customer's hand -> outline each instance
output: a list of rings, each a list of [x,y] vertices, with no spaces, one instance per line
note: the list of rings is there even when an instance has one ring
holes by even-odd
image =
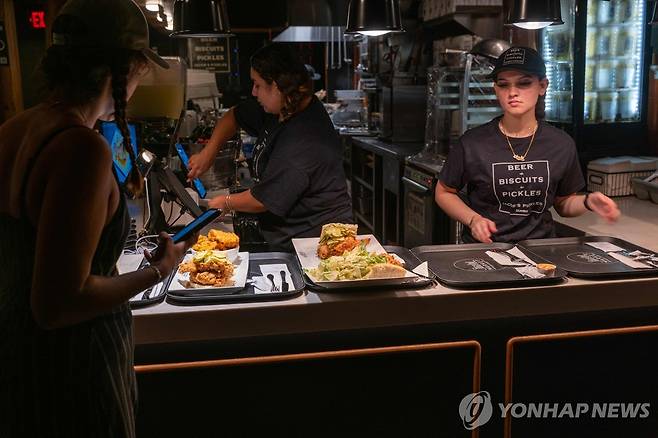
[[[215,157],[214,153],[212,153],[212,149],[206,146],[202,151],[196,154],[192,155],[189,159],[189,163],[188,167],[189,171],[187,177],[188,181],[191,181],[209,170],[212,165],[213,165]]]
[[[172,239],[166,232],[161,232],[158,237],[158,248],[152,253],[145,251],[144,256],[149,263],[157,267],[163,277],[168,276],[177,266],[179,262],[183,257],[186,252],[196,241],[198,237],[198,232],[193,234],[185,241],[174,244]]]
[[[497,232],[496,226],[494,222],[477,214],[471,219],[470,224],[468,224],[473,237],[480,242],[485,243],[492,243],[491,234]]]
[[[612,199],[600,192],[592,192],[587,198],[587,205],[590,209],[609,223],[616,222],[620,216],[620,212],[618,206]]]

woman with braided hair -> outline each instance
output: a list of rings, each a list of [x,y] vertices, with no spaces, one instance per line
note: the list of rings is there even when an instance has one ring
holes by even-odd
[[[211,199],[208,206],[240,212],[257,214],[262,234],[270,250],[292,250],[291,239],[297,237],[319,237],[323,224],[334,222],[352,222],[351,204],[342,165],[343,155],[340,140],[324,107],[313,94],[311,78],[305,66],[286,44],[272,44],[257,51],[251,58],[252,99],[245,101],[228,111],[216,125],[210,140],[201,152],[191,157],[188,178],[192,179],[210,169],[219,150],[241,128],[257,139],[251,172],[256,184],[251,189],[237,194],[221,195]]]
[[[126,300],[170,274],[191,242],[173,244],[170,238],[162,235],[157,256],[146,254],[150,267],[118,276],[115,266],[130,228],[126,203],[113,171],[110,147],[93,128],[98,120],[114,117],[124,137],[124,144],[133,162],[135,158],[125,119],[126,104],[150,60],[167,68],[167,64],[148,48],[148,29],[144,15],[132,0],[68,0],[53,24],[53,43],[43,58],[41,69],[49,93],[45,101],[0,125],[0,240],[0,334],[0,436],[115,437],[134,437],[134,405],[136,394],[133,358],[132,318]],[[140,193],[142,179],[134,165],[126,188],[134,194]]]

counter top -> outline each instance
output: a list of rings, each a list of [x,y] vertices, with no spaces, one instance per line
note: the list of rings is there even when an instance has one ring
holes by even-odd
[[[564,283],[550,286],[480,290],[457,290],[440,285],[420,290],[395,290],[319,293],[308,291],[296,298],[284,301],[204,306],[175,306],[165,302],[151,307],[134,310],[135,338],[136,345],[232,339],[247,337],[325,332],[329,331],[507,318],[658,306],[658,278],[646,278],[592,281],[568,278]]]
[[[415,290],[358,291],[326,293],[307,291],[297,298],[282,301],[198,306],[180,306],[163,303],[133,311],[136,346],[172,343],[238,339],[250,337],[312,333],[346,330],[486,320],[530,316],[543,316],[595,311],[607,311],[658,306],[658,278],[645,278],[591,281],[582,279],[569,278],[561,284],[547,286],[482,290],[458,290],[441,285]],[[658,205],[632,197],[616,198],[623,215],[616,224],[609,225],[591,213],[577,218],[560,218],[554,213],[558,221],[591,234],[615,236],[658,252]],[[358,142],[378,148],[378,140],[359,138]],[[382,142],[388,150],[393,146]]]
[[[423,149],[423,143],[389,143],[381,140],[376,137],[353,137],[352,142],[357,145],[365,149],[381,155],[387,156],[399,160],[404,160],[407,156],[415,154],[419,152]]]
[[[633,196],[613,198],[620,208],[621,216],[617,222],[610,224],[598,216],[589,212],[578,217],[568,218],[560,217],[553,209],[552,212],[555,220],[571,227],[581,230],[590,235],[607,236],[617,237],[653,251],[658,251],[658,205],[646,200],[641,200]]]

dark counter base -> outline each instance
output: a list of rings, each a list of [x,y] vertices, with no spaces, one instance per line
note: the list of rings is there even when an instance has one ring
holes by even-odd
[[[472,389],[472,354],[463,350],[446,350],[350,359],[324,359],[307,361],[241,365],[202,369],[139,374],[140,403],[138,421],[140,436],[438,436],[470,436],[461,423],[458,412],[459,401]],[[511,436],[616,436],[656,436],[658,400],[654,390],[658,383],[654,370],[658,357],[658,331],[639,335],[576,339],[561,343],[529,344],[515,351],[512,401],[557,402],[650,402],[653,408],[648,419],[584,420],[513,420]],[[514,336],[650,325],[658,323],[658,307],[632,310],[578,313],[561,316],[516,318],[462,323],[436,324],[240,339],[228,341],[137,347],[136,362],[142,364],[249,357],[470,340],[477,340],[482,346],[481,389],[490,392],[495,406],[504,402],[506,342]],[[480,437],[503,437],[503,421],[495,416],[480,431]],[[173,407],[172,415],[162,415]]]

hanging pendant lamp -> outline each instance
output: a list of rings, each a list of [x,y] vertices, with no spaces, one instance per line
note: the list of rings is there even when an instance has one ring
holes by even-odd
[[[370,36],[377,36],[392,32],[400,32],[404,31],[401,24],[399,0],[350,0],[348,8],[347,26],[345,32],[349,34],[354,34],[358,33]]]
[[[505,24],[507,27],[512,25],[526,29],[538,29],[553,25],[557,25],[564,24],[561,17],[561,13],[560,0],[514,0]]]
[[[174,4],[174,20],[173,32],[169,35],[172,37],[184,38],[207,37],[213,37],[230,34],[230,28],[224,0],[176,0]]]

